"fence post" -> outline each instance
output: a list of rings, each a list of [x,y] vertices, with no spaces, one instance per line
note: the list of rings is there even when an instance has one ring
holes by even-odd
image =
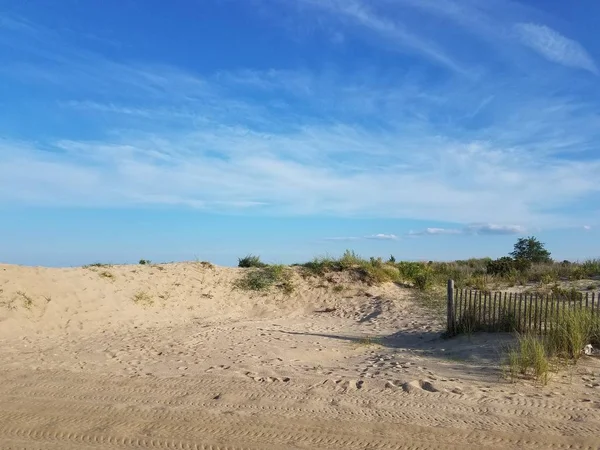
[[[449,279],[447,285],[447,333],[454,333],[454,323],[455,325],[454,316],[454,280]]]

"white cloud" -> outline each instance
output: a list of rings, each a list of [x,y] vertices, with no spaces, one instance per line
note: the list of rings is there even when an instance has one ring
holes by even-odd
[[[431,235],[451,235],[462,234],[464,230],[458,229],[453,229],[439,228],[431,227],[424,230],[416,232],[412,231],[408,233],[410,236]]]
[[[486,224],[473,224],[465,228],[465,231],[471,233],[489,235],[500,235],[521,234],[526,231],[524,227],[519,225],[508,225]]]
[[[358,0],[295,0],[301,5],[329,13],[333,18],[345,23],[357,25],[386,41],[394,48],[404,51],[411,51],[421,55],[438,64],[460,73],[466,74],[467,72],[459,63],[452,58],[437,44],[425,37],[409,30],[407,26],[400,21],[391,19],[388,15],[377,13],[372,7],[374,3]]]
[[[410,236],[437,235],[450,235],[473,234],[496,235],[520,234],[525,232],[525,228],[518,225],[477,224],[472,224],[461,228],[427,228],[421,231],[412,231],[407,234]]]
[[[584,230],[589,231],[593,228],[592,227],[588,225],[584,225],[583,228]]]
[[[546,26],[532,23],[520,23],[514,26],[518,35],[522,42],[550,61],[561,64],[565,66],[587,70],[597,75],[599,74],[598,68],[594,61],[581,44],[562,35],[556,31]]]
[[[462,79],[432,85],[430,80],[393,71],[366,70],[359,73],[288,71],[283,70],[220,72],[200,76],[175,67],[118,63],[58,43],[49,30],[31,47],[24,38],[9,41],[52,64],[40,62],[25,67],[5,65],[0,71],[33,85],[49,86],[61,99],[63,121],[85,119],[95,138],[66,134],[62,139],[0,140],[0,203],[117,207],[126,206],[181,205],[215,211],[247,209],[276,215],[321,215],[404,218],[460,223],[520,223],[527,227],[572,226],[577,220],[564,208],[578,205],[582,211],[600,192],[600,186],[594,181],[600,169],[600,159],[595,151],[600,134],[600,120],[595,103],[569,97],[554,97],[539,78],[527,85],[508,77],[476,85]],[[348,9],[375,29],[396,26],[371,20],[372,10],[330,1],[328,8]],[[511,231],[488,226],[476,232],[491,234]],[[589,208],[588,220],[599,220],[598,213]],[[474,127],[469,120],[475,115],[484,125]],[[584,162],[576,156],[584,150],[591,154]],[[445,234],[433,228],[428,234]]]
[[[374,234],[376,235],[365,236],[365,239],[374,240],[398,240],[397,236],[393,234]]]

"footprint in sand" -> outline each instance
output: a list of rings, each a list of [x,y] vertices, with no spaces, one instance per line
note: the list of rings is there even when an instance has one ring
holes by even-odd
[[[251,372],[247,372],[245,375],[254,381],[263,383],[267,383],[280,382],[287,383],[291,380],[290,379],[289,377],[276,377],[264,376],[260,376]]]
[[[414,393],[420,391],[425,391],[434,393],[440,391],[434,384],[429,381],[425,380],[414,380],[409,382],[395,381],[386,381],[385,387],[389,389],[401,388],[404,392],[409,393]]]

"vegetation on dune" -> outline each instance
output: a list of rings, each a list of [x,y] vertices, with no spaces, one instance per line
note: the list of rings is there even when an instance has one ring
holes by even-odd
[[[351,250],[347,250],[341,257],[336,259],[331,257],[317,258],[309,262],[300,265],[305,276],[323,276],[331,272],[350,272],[355,276],[357,280],[370,284],[374,284],[386,282],[409,282],[416,286],[424,289],[428,286],[431,279],[427,264],[414,262],[404,262],[396,263],[393,257],[386,261],[381,258],[376,258],[364,259]]]
[[[294,288],[291,278],[292,273],[290,268],[282,265],[263,265],[259,267],[254,266],[239,279],[234,282],[234,287],[238,289],[250,291],[266,291],[273,287],[281,289],[285,294],[289,294],[293,292]]]
[[[596,348],[600,346],[600,317],[585,309],[567,309],[564,313],[552,321],[545,335],[541,335],[530,333],[517,335],[517,342],[506,352],[505,371],[509,378],[513,381],[519,378],[532,378],[542,384],[547,384],[551,370],[576,362],[581,357],[584,346],[590,344]]]
[[[238,263],[238,267],[243,268],[263,268],[267,266],[267,264],[266,264],[261,261],[259,256],[253,255],[250,254],[242,258],[239,258]]]
[[[483,291],[499,290],[501,286],[508,287],[533,283],[544,286],[553,293],[561,296],[572,295],[559,285],[560,281],[573,281],[600,276],[600,259],[588,260],[581,263],[574,263],[567,261],[557,262],[550,260],[550,252],[535,237],[519,238],[509,256],[505,256],[494,260],[490,258],[477,258],[447,262],[427,262],[399,261],[392,255],[385,261],[381,258],[364,258],[349,249],[340,258],[328,257],[319,257],[302,264],[294,264],[293,267],[299,267],[300,274],[305,277],[324,277],[331,273],[340,272],[350,273],[356,281],[372,284],[391,282],[412,286],[422,293],[442,290],[448,279],[454,279],[456,288],[467,288]],[[267,281],[273,277],[269,273],[269,265],[261,261],[260,256],[248,255],[239,259],[239,267],[265,270],[248,276],[253,278],[248,281],[248,285],[257,286],[274,285]],[[587,284],[589,289],[594,289],[594,285]]]

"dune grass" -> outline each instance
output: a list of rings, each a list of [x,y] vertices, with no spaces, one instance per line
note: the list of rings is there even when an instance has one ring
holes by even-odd
[[[544,385],[548,383],[550,370],[550,362],[545,342],[536,335],[524,334],[526,335],[519,335],[515,346],[508,351],[506,358],[506,371],[509,378],[514,382],[520,377],[530,377]]]
[[[252,291],[266,291],[274,287],[278,287],[286,294],[291,294],[294,290],[293,282],[291,278],[292,274],[289,267],[282,265],[263,265],[259,267],[254,266],[240,278],[234,282],[234,287],[241,290]]]
[[[590,310],[584,309],[569,308],[552,322],[544,335],[529,333],[517,335],[517,344],[508,350],[505,365],[505,370],[512,381],[520,377],[530,377],[543,384],[547,383],[552,367],[558,369],[574,363],[582,356],[585,345],[590,344],[596,348],[600,347],[600,316],[593,314]]]
[[[238,263],[238,267],[243,268],[262,268],[267,267],[267,264],[261,261],[260,256],[250,254],[242,258],[239,258]]]
[[[153,298],[147,292],[143,291],[138,291],[140,292],[135,293],[132,299],[135,304],[142,306],[151,306],[155,303],[154,302]]]

